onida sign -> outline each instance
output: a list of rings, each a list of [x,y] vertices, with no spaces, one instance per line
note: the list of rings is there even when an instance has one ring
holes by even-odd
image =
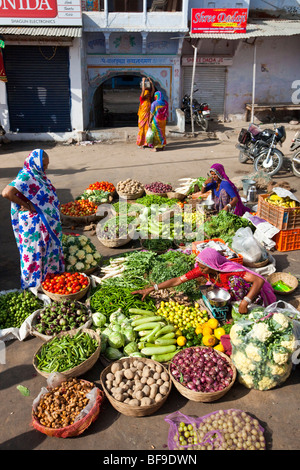
[[[206,33],[246,33],[247,17],[248,10],[239,8],[215,8],[209,9],[192,9],[191,22],[191,34]]]
[[[82,22],[81,17],[81,7],[80,0],[0,0],[0,25],[7,25],[15,24],[20,25],[72,25],[81,26]]]

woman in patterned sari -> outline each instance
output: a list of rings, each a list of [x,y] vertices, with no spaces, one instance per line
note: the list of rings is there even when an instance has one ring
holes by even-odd
[[[236,186],[232,183],[228,177],[222,164],[216,164],[211,165],[210,172],[211,177],[206,180],[201,190],[202,193],[212,190],[212,197],[215,204],[215,208],[217,212],[223,210],[232,212],[237,215],[242,216],[247,210],[249,213],[249,209],[243,205]]]
[[[60,206],[56,191],[51,182],[47,177],[45,172],[49,164],[49,157],[43,150],[37,149],[32,151],[25,161],[23,168],[12,182],[3,189],[2,196],[11,201],[11,217],[13,229],[20,255],[21,277],[21,288],[38,287],[44,279],[47,273],[58,273],[64,271],[64,262],[62,244],[62,231],[59,208]]]
[[[159,90],[154,95],[154,100],[151,106],[151,118],[150,116],[151,127],[153,134],[153,140],[151,146],[152,151],[164,150],[166,143],[166,123],[168,116],[168,104]]]
[[[149,80],[151,86],[150,90],[145,88],[145,77],[142,80],[142,91],[140,97],[140,103],[138,113],[138,124],[139,130],[136,143],[140,148],[144,148],[148,146],[146,140],[146,134],[149,127],[150,117],[150,112],[152,99],[154,92],[154,86],[150,78]]]

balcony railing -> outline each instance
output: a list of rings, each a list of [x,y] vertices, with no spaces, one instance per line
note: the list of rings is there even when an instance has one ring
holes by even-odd
[[[188,12],[187,1],[178,0],[174,2],[174,0],[167,0],[166,4],[163,8],[163,2],[156,0],[137,0],[133,2],[122,0],[122,2],[103,0],[82,0],[83,22],[85,31],[130,31],[182,31],[187,30],[188,20]],[[115,3],[116,7],[120,2],[124,7],[123,12],[112,8]],[[129,5],[135,5],[125,11],[126,2]],[[140,11],[136,8],[140,4]],[[179,10],[179,5],[183,8]]]

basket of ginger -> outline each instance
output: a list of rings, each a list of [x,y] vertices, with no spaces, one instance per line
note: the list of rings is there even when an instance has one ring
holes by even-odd
[[[52,388],[48,387],[46,393],[41,392],[33,404],[32,415],[32,426],[37,430],[51,437],[67,438],[77,436],[83,433],[98,417],[105,394],[92,383],[82,379],[75,378],[71,378],[61,382],[59,385]]]

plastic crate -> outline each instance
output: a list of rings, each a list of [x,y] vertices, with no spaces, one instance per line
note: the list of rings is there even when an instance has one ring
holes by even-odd
[[[197,249],[197,245],[202,243],[206,243],[210,241],[210,240],[222,243],[226,245],[226,243],[225,241],[221,239],[214,238],[209,240],[209,239],[201,241],[198,241],[192,242],[192,252],[197,255],[199,252]],[[234,258],[230,258],[230,261],[237,262],[235,263],[243,264],[243,259],[242,255],[235,253],[227,244],[227,247],[237,256]]]
[[[265,195],[259,195],[258,200],[257,216],[265,220],[273,225],[280,230],[289,230],[293,229],[300,228],[300,206],[293,208],[288,208],[276,206],[268,203],[266,200],[271,194],[267,194]]]
[[[277,251],[282,251],[280,252],[299,250],[300,248],[300,227],[299,229],[289,230],[282,230],[276,234],[273,238],[276,244],[276,247]]]
[[[228,314],[229,316],[230,310],[230,305],[227,305],[223,307],[218,307],[212,306],[206,296],[202,294],[202,298],[204,303],[209,310],[210,310],[214,318],[215,318],[219,321],[221,321],[225,322],[227,317]]]

